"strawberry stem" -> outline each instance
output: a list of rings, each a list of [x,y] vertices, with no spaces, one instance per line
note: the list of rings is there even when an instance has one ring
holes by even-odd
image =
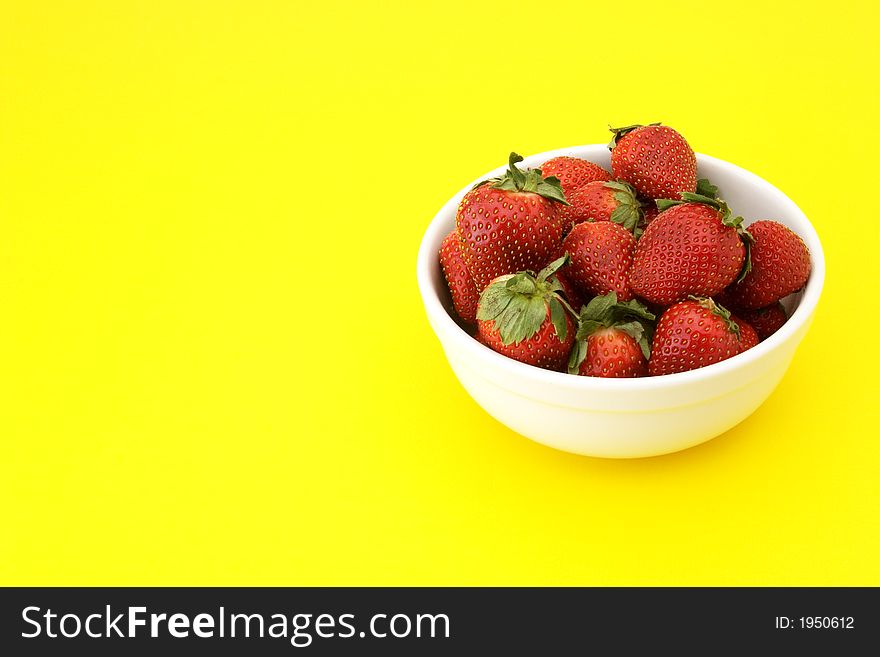
[[[509,163],[508,170],[499,177],[485,181],[479,185],[489,183],[494,188],[514,192],[534,193],[551,200],[568,205],[559,179],[553,176],[544,178],[540,169],[528,169],[524,172],[517,167],[517,163],[522,162],[524,158],[515,152],[511,152],[509,156]]]

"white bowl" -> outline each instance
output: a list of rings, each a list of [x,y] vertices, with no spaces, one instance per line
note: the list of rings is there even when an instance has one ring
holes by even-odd
[[[803,212],[784,193],[756,175],[734,165],[709,156],[697,154],[699,176],[708,178],[719,187],[719,194],[746,223],[760,219],[773,219],[786,225],[802,238],[812,254],[812,273],[804,290],[785,300],[791,318],[770,337],[745,353],[707,367],[678,374],[632,379],[608,379],[577,376],[540,369],[509,359],[480,344],[457,324],[446,309],[452,307],[437,257],[443,237],[454,228],[456,209],[463,195],[477,182],[501,173],[506,167],[502,166],[468,184],[445,204],[431,222],[423,238],[417,264],[418,283],[429,320],[460,383],[483,409],[510,429],[541,444],[577,454],[615,458],[647,457],[678,451],[709,440],[741,422],[762,404],[781,380],[810,324],[822,289],[825,272],[824,256],[817,234]],[[566,155],[584,158],[609,168],[610,154],[605,145],[584,145],[528,156],[521,166],[536,167],[552,157]]]

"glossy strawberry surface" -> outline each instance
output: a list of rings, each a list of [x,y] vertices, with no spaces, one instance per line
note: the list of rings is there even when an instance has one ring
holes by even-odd
[[[731,323],[711,308],[698,301],[686,300],[669,307],[659,319],[653,339],[648,372],[653,376],[683,372],[707,366],[739,354],[742,349],[739,335],[733,328]]]
[[[617,181],[595,181],[587,184],[577,189],[566,197],[570,205],[566,209],[568,217],[575,223],[580,223],[584,221],[613,221],[622,225],[632,232],[642,223],[643,212],[631,186]]]
[[[477,305],[479,300],[479,292],[465,264],[461,251],[461,244],[457,231],[453,230],[443,240],[439,254],[440,264],[449,288],[454,310],[463,321],[469,324],[474,324],[476,320]]]
[[[782,224],[774,221],[762,220],[748,225],[748,230],[754,239],[751,245],[751,270],[740,283],[731,286],[725,293],[736,308],[748,309],[764,308],[803,288],[809,277],[811,269],[810,254],[805,244],[799,236]]]
[[[712,207],[698,203],[686,203],[671,207],[658,215],[646,228],[633,254],[633,263],[629,278],[629,284],[634,294],[652,303],[666,305],[685,299],[688,295],[715,296],[734,281],[742,269],[746,251],[736,228],[723,224],[721,212]]]
[[[559,179],[567,201],[570,194],[580,187],[595,181],[607,181],[611,179],[611,174],[604,168],[592,162],[583,159],[566,156],[559,156],[546,161],[540,168],[544,177],[553,176]]]
[[[648,372],[647,361],[635,339],[623,331],[615,328],[607,328],[592,333],[587,339],[587,346],[586,355],[579,368],[578,374],[585,376],[592,376],[608,378],[629,378],[646,376]]]
[[[456,217],[456,226],[462,240],[462,252],[465,263],[480,291],[497,276],[524,270],[538,271],[557,252],[563,237],[565,223],[560,214],[558,202],[530,192],[515,192],[499,189],[487,184],[469,191],[460,203]]]
[[[633,295],[629,283],[629,273],[633,260],[633,253],[636,248],[636,241],[632,234],[617,223],[605,222],[585,222],[576,225],[564,240],[563,249],[569,254],[571,261],[565,272],[579,290],[587,297],[605,294],[612,291],[617,292],[617,298],[622,301],[631,299]]]
[[[649,125],[636,128],[618,138],[612,150],[611,161],[612,173],[615,178],[628,182],[643,196],[650,199],[666,198],[677,199],[680,192],[694,192],[696,188],[697,174],[695,154],[683,136],[669,126]]]

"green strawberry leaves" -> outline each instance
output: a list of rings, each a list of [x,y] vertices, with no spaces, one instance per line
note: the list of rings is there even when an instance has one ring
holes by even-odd
[[[633,298],[632,300],[623,302],[618,302],[613,310],[619,318],[635,319],[644,322],[654,322],[657,316],[649,310],[643,303]]]
[[[567,336],[568,328],[565,314],[566,312],[558,297],[554,296],[549,299],[549,303],[551,321],[561,342],[564,342]]]
[[[582,308],[580,315],[581,322],[592,322],[600,326],[604,326],[604,322],[610,318],[610,313],[612,309],[617,303],[617,294],[613,291],[608,294],[594,297],[587,305]],[[581,335],[580,329],[578,338],[585,337]]]
[[[617,202],[617,206],[612,212],[610,218],[612,222],[620,224],[637,237],[640,232],[639,225],[643,218],[643,212],[640,204],[636,197],[635,190],[627,183],[620,181],[611,181],[604,183],[605,187],[613,190],[613,197]]]
[[[499,318],[498,324],[508,327],[508,343],[518,343],[534,335],[545,321],[547,313],[547,307],[545,300],[536,296],[528,297],[517,295],[505,311],[507,315]]]
[[[526,272],[521,272],[516,274],[505,283],[505,287],[512,292],[527,295],[534,295],[537,290],[537,283],[535,279]]]
[[[714,185],[706,178],[702,178],[697,181],[696,194],[706,197],[717,199],[718,197],[718,187]]]
[[[480,297],[477,314],[477,319],[493,320],[501,315],[514,297],[514,293],[506,286],[506,282],[514,277],[512,274],[507,276],[501,277],[488,286],[483,292]]]
[[[651,346],[653,331],[649,334],[646,330],[640,337],[633,336],[636,340],[639,345],[644,356],[646,360],[650,360],[651,350]]]
[[[746,231],[743,231],[743,242],[745,249],[745,256],[742,269],[741,269],[740,273],[734,283],[741,283],[752,270],[751,246],[754,241],[754,239],[752,235]]]
[[[616,293],[612,291],[605,295],[595,297],[581,310],[576,337],[577,341],[570,355],[568,370],[570,374],[577,374],[587,352],[586,341],[589,336],[600,330],[614,328],[630,335],[639,345],[646,359],[650,358],[650,346],[656,316],[642,303],[635,299],[623,302],[618,302]]]
[[[547,311],[544,299],[517,291],[517,288],[523,286],[521,281],[514,275],[506,280],[498,280],[488,286],[481,296],[476,317],[480,320],[492,320],[499,333],[504,345],[519,343],[535,334],[540,328],[546,318]]]
[[[551,280],[555,281],[555,278],[551,278],[558,270],[570,263],[570,256],[566,253],[565,255],[552,262],[539,272],[537,279],[540,283],[548,282]]]
[[[569,374],[578,375],[580,367],[586,357],[587,351],[587,344],[586,340],[577,340],[570,354],[567,369]]]
[[[650,343],[649,332],[641,322],[637,321],[634,321],[616,325],[615,328],[626,333],[635,340],[640,347],[646,360],[650,358]]]
[[[612,291],[605,295],[595,297],[581,310],[580,317],[581,321],[594,321],[602,324],[607,327],[622,320],[634,319],[648,322],[652,322],[657,318],[643,303],[635,299],[622,302],[618,302],[616,293]]]
[[[658,208],[661,212],[676,205],[681,205],[691,203],[698,203],[707,205],[721,211],[723,204],[726,208],[725,202],[716,198],[696,193],[686,192],[679,192],[680,200],[672,199],[657,199],[655,202]]]
[[[515,165],[525,159],[515,152],[511,152],[509,158],[509,166],[507,171],[499,177],[485,181],[479,185],[490,183],[492,187],[506,191],[535,193],[545,198],[564,204],[569,205],[565,198],[560,181],[555,176],[543,177],[540,169],[528,169],[524,172]]]
[[[608,145],[608,150],[613,150],[621,138],[630,132],[638,128],[645,127],[643,124],[635,124],[618,128],[611,127],[609,124],[609,130],[614,134]],[[647,124],[650,126],[658,126],[662,124],[658,122],[656,123]]]
[[[683,201],[670,199],[656,199],[655,204],[660,212],[662,212],[669,208],[674,206],[683,204]]]
[[[564,342],[568,335],[567,312],[576,319],[577,315],[558,293],[561,288],[555,273],[570,261],[567,254],[548,265],[536,275],[529,271],[525,271],[500,277],[491,283],[482,293],[477,307],[477,320],[493,321],[504,345],[517,344],[534,336],[546,321],[549,309],[550,319],[560,342]]]
[[[755,239],[753,235],[740,225],[738,225],[737,228],[738,233],[742,239],[743,244],[745,248],[745,255],[742,268],[735,282],[738,283],[742,282],[751,271],[752,269],[751,249]]]

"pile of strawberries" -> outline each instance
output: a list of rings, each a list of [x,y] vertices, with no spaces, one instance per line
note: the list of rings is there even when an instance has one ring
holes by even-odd
[[[520,170],[521,156],[511,152],[508,171],[469,190],[457,208],[456,227],[443,241],[439,258],[457,315],[481,343],[506,356],[538,367],[588,376],[611,377],[656,376],[700,368],[744,352],[779,329],[788,318],[780,300],[805,286],[811,270],[810,254],[800,237],[780,223],[768,220],[755,221],[746,229],[707,179],[698,180],[695,153],[679,132],[659,124],[612,129],[611,173],[595,163],[572,157],[555,157],[536,169]]]

